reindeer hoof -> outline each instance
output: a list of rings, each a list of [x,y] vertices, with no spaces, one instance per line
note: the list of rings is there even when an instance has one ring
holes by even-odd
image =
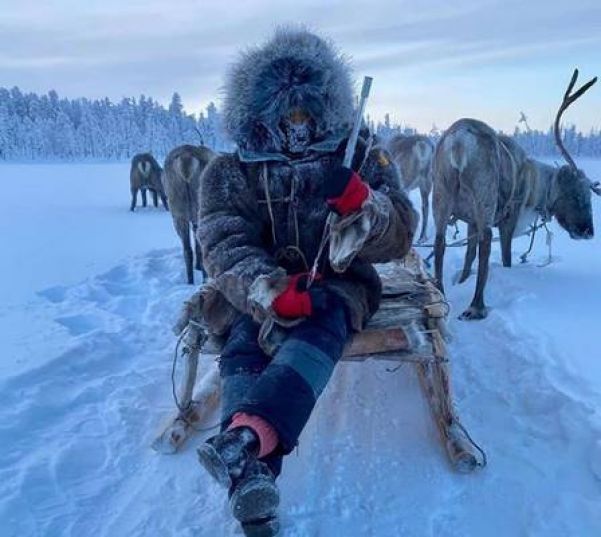
[[[457,284],[462,284],[466,282],[471,275],[471,272],[470,274],[464,275],[460,275],[460,276],[457,281]]]
[[[487,317],[488,313],[488,309],[485,307],[479,308],[471,306],[459,316],[459,320],[481,320]]]
[[[453,284],[456,285],[464,283],[472,274],[473,272],[471,271],[467,274],[462,271],[458,271],[455,275],[453,279]]]

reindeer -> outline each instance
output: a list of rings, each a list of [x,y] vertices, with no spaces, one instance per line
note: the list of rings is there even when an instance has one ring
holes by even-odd
[[[198,210],[198,199],[201,173],[214,155],[213,151],[204,146],[182,145],[174,149],[167,155],[164,167],[165,171],[164,180],[175,229],[182,242],[188,283],[194,284],[193,267],[193,254],[190,239],[190,227],[191,225],[195,243],[196,259],[195,268],[204,272],[200,247],[196,237]]]
[[[493,226],[499,227],[504,266],[511,266],[511,241],[520,217],[529,211],[537,212],[546,221],[556,217],[560,225],[575,239],[591,239],[594,234],[591,201],[591,190],[601,196],[601,184],[593,183],[577,167],[562,143],[560,132],[560,118],[567,108],[596,82],[596,77],[571,94],[579,72],[575,70],[555,119],[554,128],[555,140],[567,164],[557,169],[527,158],[523,160],[523,150],[508,138],[499,136],[484,123],[471,119],[462,119],[453,124],[443,136],[436,148],[433,164],[433,178],[434,186],[433,209],[436,227],[435,252],[435,275],[439,285],[443,290],[443,266],[446,227],[451,216],[468,223],[468,246],[460,283],[468,277],[477,251],[479,256],[476,289],[471,305],[459,318],[468,320],[485,318],[488,312],[484,302],[484,289],[487,279]]]
[[[137,192],[141,190],[143,207],[147,207],[147,198],[146,191],[150,190],[152,194],[154,207],[158,207],[158,196],[160,196],[164,208],[168,211],[168,203],[165,194],[162,181],[162,169],[154,157],[149,153],[141,153],[134,156],[131,163],[130,176],[130,188],[132,197],[130,211],[134,212],[137,202]]]
[[[434,146],[428,137],[421,135],[396,135],[389,142],[388,147],[391,154],[401,171],[401,178],[407,191],[419,188],[422,202],[422,221],[419,242],[425,241],[426,237],[429,208],[429,196],[432,189],[431,162],[434,150]]]

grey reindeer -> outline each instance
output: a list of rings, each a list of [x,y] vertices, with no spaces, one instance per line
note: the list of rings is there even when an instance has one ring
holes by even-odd
[[[193,261],[193,254],[190,237],[190,231],[192,231],[195,244],[196,259],[195,268],[204,272],[200,247],[196,237],[198,213],[198,199],[201,174],[210,160],[215,156],[214,152],[206,146],[181,145],[172,150],[166,157],[164,168],[164,181],[175,229],[182,243],[188,284],[194,284]]]
[[[431,169],[434,145],[428,137],[421,135],[396,135],[391,138],[388,144],[388,148],[394,160],[400,168],[402,181],[406,190],[410,191],[419,188],[422,202],[421,225],[421,230],[418,242],[423,242],[427,237],[427,225],[429,213],[429,197],[432,190],[432,180]]]
[[[134,211],[137,204],[137,197],[138,191],[141,191],[142,203],[143,208],[147,206],[147,189],[152,193],[154,206],[158,208],[158,197],[160,196],[164,208],[168,211],[168,204],[162,181],[162,169],[154,157],[149,153],[141,153],[134,156],[131,163],[130,174],[130,182],[131,200],[130,211]]]
[[[511,139],[497,135],[487,124],[471,119],[462,119],[453,124],[445,133],[436,147],[433,164],[433,209],[436,231],[434,250],[435,258],[435,276],[441,289],[443,288],[443,264],[445,248],[445,232],[451,216],[468,223],[468,245],[460,282],[467,280],[477,251],[479,259],[475,294],[469,307],[459,318],[468,320],[486,318],[487,310],[484,301],[484,289],[487,281],[493,226],[499,226],[503,265],[507,267],[511,266],[511,242],[520,218],[531,213],[538,214],[547,222],[554,217],[573,239],[590,239],[594,235],[591,198],[591,191],[601,196],[600,182],[593,183],[577,167],[562,143],[560,129],[561,116],[570,105],[587,91],[598,79],[593,79],[572,94],[579,72],[575,70],[555,119],[554,128],[555,140],[567,164],[556,169],[524,156],[523,150]]]

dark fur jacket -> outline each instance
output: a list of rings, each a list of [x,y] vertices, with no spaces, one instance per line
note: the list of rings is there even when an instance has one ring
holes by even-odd
[[[345,143],[353,118],[352,89],[347,65],[328,43],[311,33],[301,30],[282,30],[264,46],[246,53],[229,74],[225,112],[227,129],[240,148],[237,153],[216,157],[206,168],[201,180],[198,238],[202,248],[205,269],[211,279],[205,293],[204,318],[213,333],[224,334],[237,314],[249,313],[272,328],[274,319],[269,304],[286,284],[286,275],[308,270],[316,257],[329,211],[322,192],[332,167],[342,163]],[[363,143],[356,152],[353,167],[371,187],[371,193],[360,214],[334,221],[331,242],[318,269],[323,276],[321,283],[343,298],[348,307],[354,330],[361,330],[378,307],[381,295],[381,282],[372,264],[402,258],[410,247],[418,218],[401,186],[398,169],[384,150],[377,148],[367,152]],[[279,122],[293,106],[303,106],[316,118],[317,142],[300,158],[290,159],[283,153]]]

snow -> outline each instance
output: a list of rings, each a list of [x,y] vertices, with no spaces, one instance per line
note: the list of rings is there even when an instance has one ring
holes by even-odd
[[[0,442],[4,452],[0,464],[0,520],[3,536],[193,536],[240,535],[230,517],[224,492],[212,483],[196,462],[194,447],[212,432],[197,435],[177,456],[156,455],[148,446],[172,407],[169,379],[174,342],[171,328],[182,301],[192,292],[184,282],[183,260],[169,214],[153,207],[129,213],[128,164],[53,165],[0,165],[5,204],[0,214],[3,260],[0,282],[0,351]],[[462,420],[489,455],[489,467],[469,476],[453,474],[446,461],[411,366],[391,374],[384,363],[340,364],[302,436],[298,452],[287,458],[281,479],[283,536],[589,536],[598,535],[601,525],[601,362],[596,331],[601,301],[601,239],[575,242],[554,225],[554,263],[539,269],[547,257],[542,233],[529,263],[504,269],[495,244],[486,299],[492,311],[485,321],[468,323],[455,320],[472,299],[474,277],[461,286],[450,283],[461,266],[462,249],[449,249],[445,265],[454,340],[450,346],[456,399]],[[582,161],[591,178],[601,177],[601,161]],[[515,258],[527,248],[526,238],[514,243]],[[601,230],[601,204],[595,199],[597,231]],[[203,372],[216,365],[204,361]],[[204,426],[217,422],[215,415]]]
[[[2,185],[4,202],[0,217],[0,231],[4,261],[0,267],[0,319],[3,325],[9,324],[9,330],[2,330],[3,338],[8,339],[12,353],[6,353],[0,365],[0,374],[15,373],[19,366],[29,366],[44,358],[37,355],[40,349],[27,349],[31,332],[43,342],[46,336],[54,336],[53,319],[44,308],[47,301],[38,299],[37,292],[53,293],[49,288],[56,285],[73,285],[91,274],[110,269],[116,261],[129,255],[142,254],[154,248],[173,248],[180,244],[173,230],[169,213],[160,208],[148,207],[144,209],[139,206],[133,214],[128,211],[131,200],[129,190],[129,164],[15,165],[0,165],[0,181]]]

